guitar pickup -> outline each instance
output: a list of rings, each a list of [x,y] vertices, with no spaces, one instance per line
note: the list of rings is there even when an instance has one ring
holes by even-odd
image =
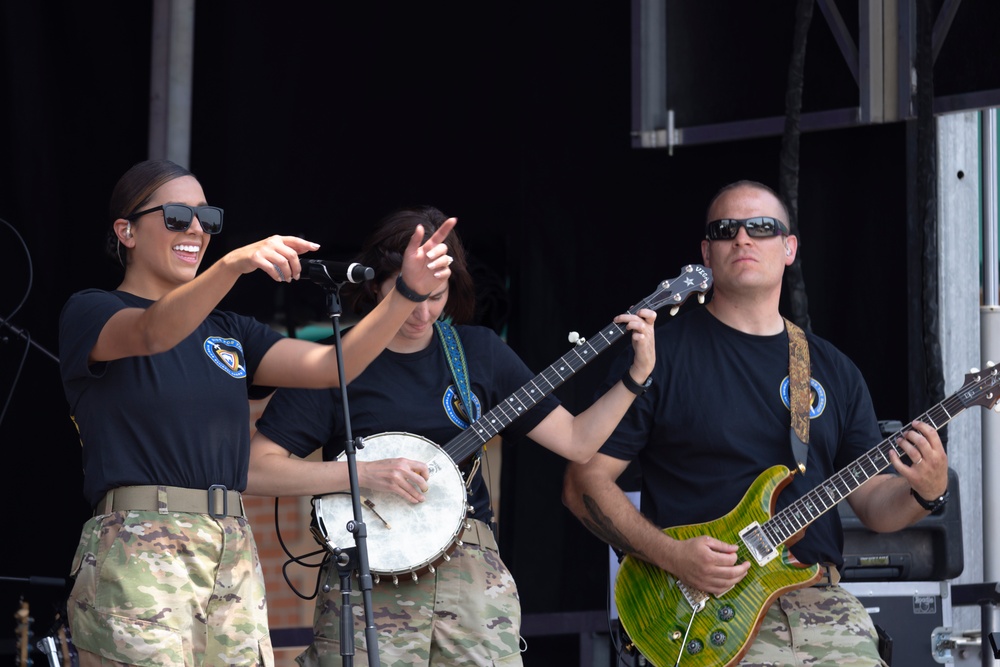
[[[778,553],[757,522],[752,522],[738,533],[759,567],[762,566],[777,557]]]

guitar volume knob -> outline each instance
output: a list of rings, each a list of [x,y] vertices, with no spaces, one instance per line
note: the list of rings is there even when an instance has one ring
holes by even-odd
[[[735,612],[732,606],[728,605],[723,605],[718,611],[717,615],[720,620],[726,622],[733,620],[735,616]]]

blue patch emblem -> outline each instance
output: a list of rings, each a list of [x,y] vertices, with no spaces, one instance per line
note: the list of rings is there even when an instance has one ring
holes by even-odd
[[[442,404],[449,419],[457,426],[462,429],[468,428],[470,424],[463,405],[461,397],[453,385],[449,385],[442,399]],[[470,392],[474,410],[476,414],[472,422],[481,415],[481,404],[474,392]]]
[[[204,350],[209,358],[218,366],[234,378],[240,379],[246,377],[247,373],[243,358],[243,351],[241,343],[236,339],[213,336],[206,339],[204,345]]]
[[[810,411],[809,418],[813,419],[817,418],[822,414],[826,407],[827,399],[825,390],[819,382],[814,378],[810,378]],[[790,382],[787,375],[782,382],[780,388],[780,393],[781,399],[786,408],[790,409],[790,403],[789,390]]]

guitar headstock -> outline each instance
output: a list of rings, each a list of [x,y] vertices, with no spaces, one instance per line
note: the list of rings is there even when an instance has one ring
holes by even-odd
[[[1000,412],[1000,368],[992,362],[987,362],[987,369],[983,371],[973,368],[965,377],[965,384],[958,396],[964,406],[977,405]]]
[[[656,310],[668,303],[672,304],[670,315],[676,315],[681,305],[693,294],[698,294],[699,303],[703,303],[705,294],[711,288],[713,281],[711,269],[698,264],[686,265],[681,273],[674,279],[661,282],[656,291],[634,308],[632,313],[643,307]]]

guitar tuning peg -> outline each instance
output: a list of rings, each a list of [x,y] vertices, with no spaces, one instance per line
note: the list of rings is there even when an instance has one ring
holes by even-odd
[[[568,335],[568,341],[572,344],[577,345],[581,345],[585,343],[585,338],[580,336],[578,332],[572,330]]]
[[[987,367],[989,368],[993,368],[995,365],[995,363],[991,361],[987,361]]]
[[[705,300],[705,296],[703,293],[699,293],[697,297],[699,304],[704,304]]]
[[[970,372],[974,374],[979,373],[979,369],[975,367],[974,367],[970,369]]]
[[[670,314],[671,316],[675,316],[679,311],[680,307],[675,305],[670,310]]]

